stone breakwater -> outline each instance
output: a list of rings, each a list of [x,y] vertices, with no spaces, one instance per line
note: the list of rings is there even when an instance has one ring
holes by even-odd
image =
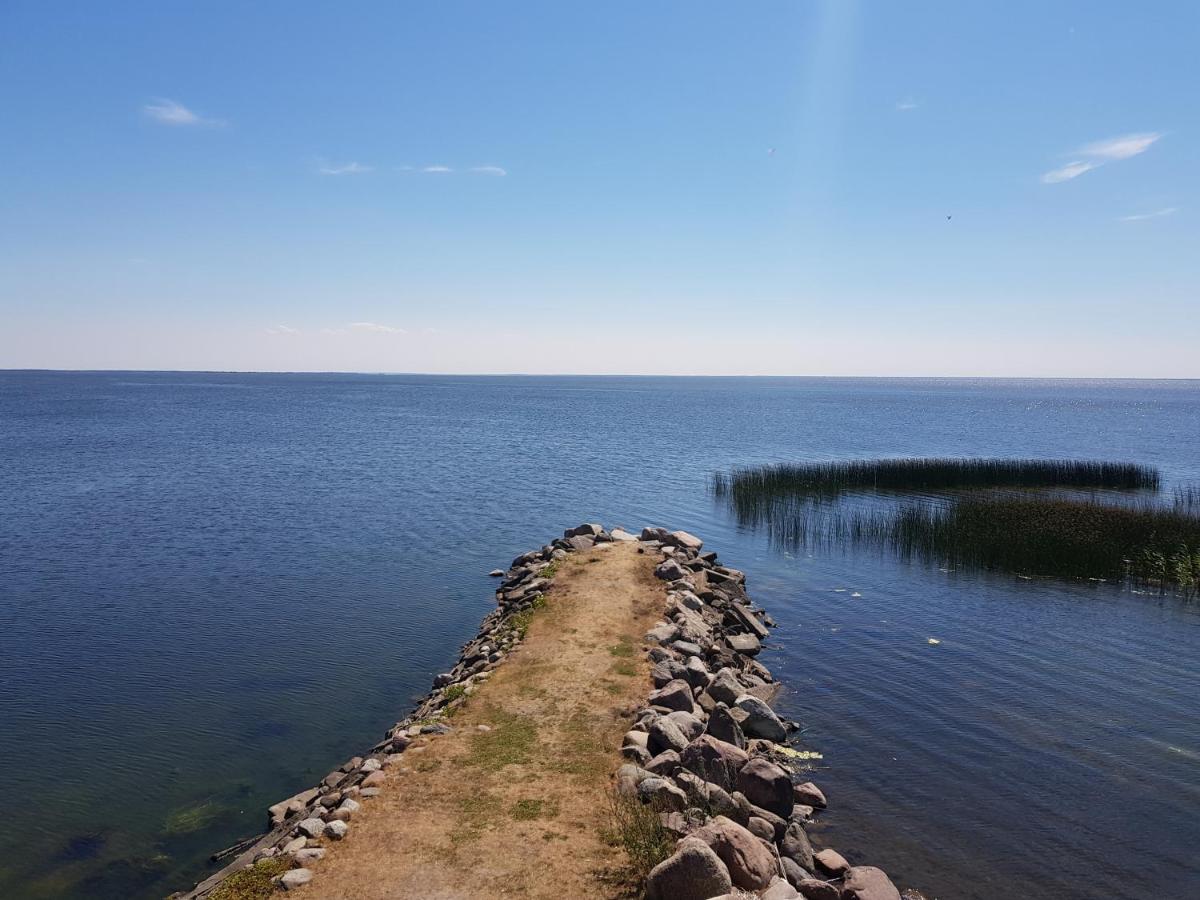
[[[639,708],[627,707],[631,721],[619,752],[629,761],[615,773],[614,795],[651,813],[664,833],[677,841],[673,852],[649,873],[645,895],[652,900],[703,900],[720,897],[805,897],[823,900],[897,900],[901,896],[882,870],[852,865],[832,849],[814,851],[804,829],[827,803],[820,789],[804,777],[804,755],[788,745],[797,724],[781,720],[770,707],[779,690],[769,670],[756,658],[774,622],[749,600],[744,573],[721,565],[700,539],[685,532],[646,527],[639,535],[586,523],[490,574],[502,579],[496,594],[497,608],[484,619],[476,637],[464,645],[454,668],[435,677],[432,690],[367,753],[351,758],[312,787],[269,807],[267,832],[217,854],[233,861],[179,899],[237,897],[246,879],[261,887],[294,890],[313,880],[312,864],[349,833],[356,813],[386,788],[388,770],[404,771],[405,757],[426,752],[431,741],[452,731],[451,716],[523,642],[532,616],[544,605],[557,568],[569,555],[633,543],[637,553],[653,555],[654,574],[665,586],[664,618],[644,635],[653,688]]]

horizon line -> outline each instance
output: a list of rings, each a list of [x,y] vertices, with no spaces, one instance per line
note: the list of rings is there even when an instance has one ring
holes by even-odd
[[[1082,381],[1200,381],[1200,375],[1189,377],[1174,376],[1074,375],[961,375],[927,374],[923,375],[767,374],[600,373],[468,372],[367,371],[363,370],[219,369],[59,368],[40,367],[0,368],[0,374],[34,373],[89,374],[109,373],[156,374],[246,375],[336,375],[390,377],[524,378],[743,378],[872,379],[910,380],[997,380]]]

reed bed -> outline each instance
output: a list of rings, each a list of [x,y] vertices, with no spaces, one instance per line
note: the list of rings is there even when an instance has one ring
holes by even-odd
[[[996,488],[1071,488],[1124,490],[1158,489],[1161,477],[1157,469],[1134,463],[1063,459],[946,458],[899,458],[818,463],[786,463],[739,469],[713,476],[713,490],[717,496],[731,498],[735,506],[750,508],[785,497],[832,496],[847,491],[875,491],[886,492]]]

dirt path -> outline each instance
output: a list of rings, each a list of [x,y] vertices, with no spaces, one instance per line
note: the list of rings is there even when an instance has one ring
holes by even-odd
[[[425,739],[406,750],[402,767],[389,770],[382,795],[363,804],[345,841],[329,846],[325,859],[309,865],[318,876],[297,894],[307,898],[459,900],[500,897],[622,897],[620,852],[604,843],[609,777],[622,761],[617,751],[632,712],[645,701],[649,666],[639,649],[644,631],[660,616],[664,600],[662,583],[652,576],[653,556],[638,554],[634,544],[612,544],[572,555],[561,563],[544,607],[535,614],[524,643],[452,717],[453,733]]]

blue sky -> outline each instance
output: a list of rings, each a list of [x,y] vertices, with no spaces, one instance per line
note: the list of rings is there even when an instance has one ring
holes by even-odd
[[[1200,377],[1200,159],[1195,128],[1200,119],[1200,5],[1193,2],[769,2],[440,3],[160,2],[95,4],[7,0],[0,7],[0,367],[596,373],[978,375]]]

